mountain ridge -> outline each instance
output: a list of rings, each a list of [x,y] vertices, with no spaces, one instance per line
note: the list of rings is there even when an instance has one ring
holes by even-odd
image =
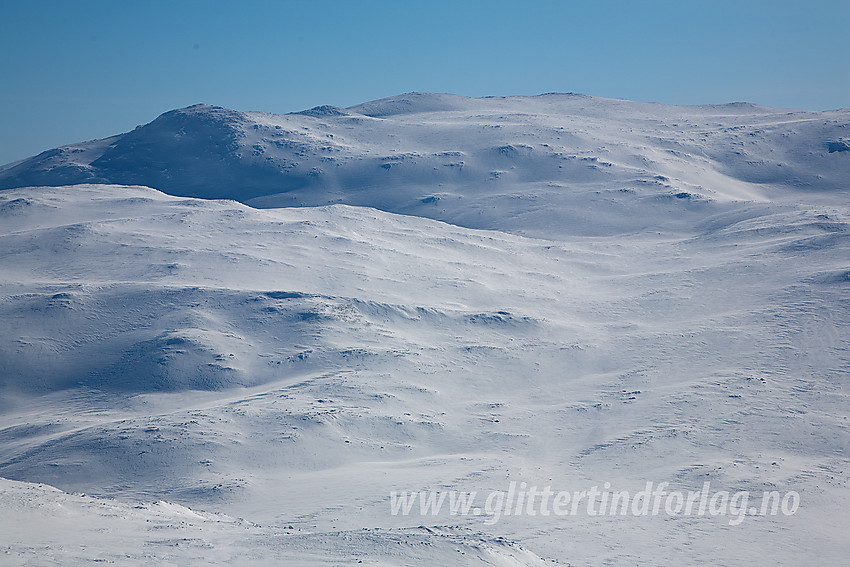
[[[693,208],[722,208],[726,202],[770,199],[845,189],[850,167],[846,152],[831,151],[845,141],[850,123],[850,112],[787,111],[737,103],[718,106],[682,107],[555,93],[526,97],[471,98],[448,94],[408,93],[342,109],[324,106],[285,115],[239,111],[204,104],[168,111],[150,123],[111,138],[57,148],[0,170],[0,188],[98,183],[147,186],[178,196],[233,199],[255,207],[308,206],[342,203],[431,218],[473,228],[496,229],[543,237],[549,231],[587,235],[621,225],[628,231],[651,229],[634,212],[667,206],[671,216],[695,219],[703,214]],[[493,207],[525,219],[508,222],[492,214]],[[552,211],[585,211],[558,218]]]

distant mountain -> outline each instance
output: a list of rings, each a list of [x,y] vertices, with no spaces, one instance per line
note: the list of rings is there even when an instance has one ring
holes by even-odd
[[[677,107],[566,94],[476,99],[452,95],[410,93],[342,109],[325,106],[287,115],[241,112],[202,104],[168,112],[146,125],[112,138],[57,148],[0,170],[0,188],[98,183],[144,185],[178,196],[233,199],[255,207],[308,206],[343,203],[432,218],[474,228],[490,228],[541,236],[556,234],[595,234],[651,229],[645,218],[660,209],[669,212],[668,230],[691,226],[708,207],[717,212],[730,200],[771,200],[787,193],[844,191],[850,175],[850,152],[835,151],[847,144],[850,111],[814,112],[778,110],[740,103],[713,106]]]

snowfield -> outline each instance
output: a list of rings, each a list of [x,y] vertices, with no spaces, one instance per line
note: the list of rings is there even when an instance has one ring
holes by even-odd
[[[102,140],[58,148],[0,170],[0,188],[95,183],[149,186],[173,195],[233,199],[255,207],[306,206],[346,204],[435,219],[466,227],[499,230],[546,238],[569,235],[603,235],[652,230],[686,230],[705,217],[706,209],[722,210],[734,201],[771,201],[789,194],[794,199],[846,191],[848,151],[839,151],[850,142],[847,111],[819,112],[779,110],[741,103],[698,107],[675,107],[567,94],[473,99],[451,95],[412,93],[344,109],[323,107],[288,115],[244,112],[203,105],[171,111],[129,133]]]
[[[35,565],[106,561],[120,564],[457,565],[659,565],[842,564],[850,552],[850,421],[850,207],[848,203],[850,113],[778,110],[746,104],[675,107],[561,94],[483,99],[413,93],[343,109],[323,107],[283,116],[198,105],[170,112],[127,134],[52,150],[0,170],[0,459],[0,564]],[[755,511],[764,491],[799,494],[795,513],[730,515],[589,513],[565,515],[521,507],[495,518],[484,498],[514,486],[574,492],[600,487],[637,494],[648,482],[668,484],[668,491],[748,492]],[[394,513],[392,493],[476,493],[478,510]]]

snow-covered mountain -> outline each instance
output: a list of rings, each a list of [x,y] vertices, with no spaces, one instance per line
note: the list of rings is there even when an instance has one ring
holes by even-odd
[[[199,105],[166,113],[149,124],[119,136],[55,149],[0,170],[0,188],[88,183],[144,185],[178,196],[233,199],[254,207],[305,206],[348,204],[441,220],[466,227],[505,230],[545,237],[561,234],[595,234],[656,229],[653,223],[659,210],[668,212],[663,230],[687,228],[704,216],[704,207],[720,210],[729,201],[765,201],[787,193],[845,191],[850,143],[846,111],[824,112],[785,111],[744,104],[692,107],[673,107],[567,94],[477,99],[448,95],[412,93],[343,109],[324,107],[282,116]]]
[[[87,561],[286,564],[655,565],[841,563],[846,556],[849,504],[850,237],[848,111],[797,112],[739,104],[704,107],[672,107],[573,95],[472,99],[447,95],[407,94],[344,109],[325,107],[283,116],[199,106],[173,111],[127,134],[53,150],[0,170],[0,372],[0,478],[0,562],[44,564]],[[421,491],[505,491],[512,483],[577,492],[598,485],[637,493],[650,481],[688,492],[710,481],[713,491],[797,491],[801,505],[794,515],[747,516],[737,526],[721,515],[511,515],[439,514],[391,514],[391,493]]]

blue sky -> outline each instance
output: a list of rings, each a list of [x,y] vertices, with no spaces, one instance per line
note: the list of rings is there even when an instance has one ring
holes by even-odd
[[[56,146],[127,131],[168,110],[200,102],[240,109],[284,113],[323,104],[343,106],[410,91],[448,92],[472,96],[577,92],[615,98],[683,104],[747,101],[773,106],[821,110],[850,107],[850,0],[734,1],[723,0],[507,2],[497,1],[266,1],[27,1],[0,1],[0,165]]]

